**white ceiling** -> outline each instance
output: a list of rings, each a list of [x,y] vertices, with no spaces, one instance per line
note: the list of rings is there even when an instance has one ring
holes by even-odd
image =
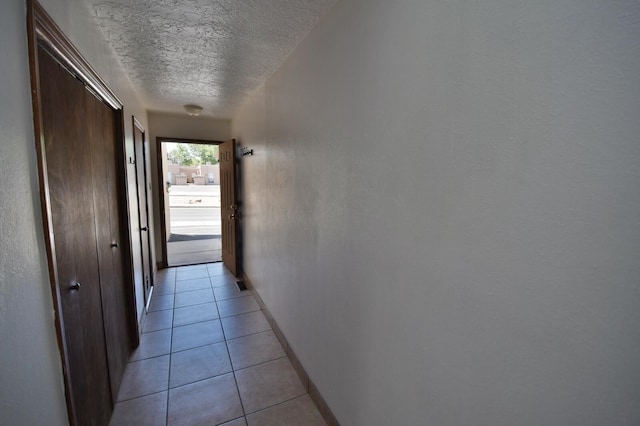
[[[182,105],[194,102],[204,107],[203,115],[229,119],[245,97],[260,86],[279,66],[315,25],[336,0],[86,0],[107,40],[115,51],[123,67],[148,109],[158,111],[184,112]]]

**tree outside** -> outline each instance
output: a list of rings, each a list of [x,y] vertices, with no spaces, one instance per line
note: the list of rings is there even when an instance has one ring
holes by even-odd
[[[178,164],[186,166],[196,166],[205,164],[209,164],[213,165],[218,164],[219,148],[217,145],[193,144],[177,143],[174,149],[167,153],[167,158],[175,164]]]

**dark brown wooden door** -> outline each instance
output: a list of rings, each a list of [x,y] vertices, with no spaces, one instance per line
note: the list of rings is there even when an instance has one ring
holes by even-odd
[[[112,404],[107,356],[103,326],[102,301],[99,272],[93,188],[86,180],[92,181],[93,171],[89,126],[77,126],[76,116],[84,116],[88,104],[87,93],[83,86],[43,50],[39,48],[39,65],[43,129],[45,141],[47,172],[57,272],[58,291],[62,307],[65,343],[70,371],[66,372],[73,384],[73,397],[75,416],[78,424],[106,424],[109,420]]]
[[[63,344],[67,361],[73,414],[77,425],[106,425],[109,421],[126,362],[131,348],[127,325],[127,299],[124,279],[120,241],[123,236],[120,224],[122,219],[117,189],[123,185],[116,172],[119,153],[116,147],[117,120],[115,111],[99,100],[40,46],[38,52],[42,131],[46,169],[47,190],[56,276],[56,292],[60,301]]]
[[[119,188],[124,188],[124,182],[118,180],[116,172],[118,164],[122,157],[116,148],[116,112],[85,90],[87,105],[84,121],[78,125],[87,127],[90,134],[88,140],[92,148],[93,194],[95,209],[95,226],[97,238],[98,266],[99,267],[104,327],[112,397],[115,402],[130,350],[130,344],[127,323],[127,299],[122,260],[122,239],[120,221]]]
[[[153,268],[151,262],[149,228],[148,185],[147,177],[145,147],[145,135],[144,131],[138,122],[134,119],[133,127],[134,133],[134,149],[138,203],[138,212],[140,228],[139,232],[141,247],[141,253],[143,264],[143,277],[144,299],[147,303],[150,295],[150,289],[152,285]]]
[[[235,140],[232,139],[221,144],[219,149],[220,163],[221,222],[222,226],[222,259],[225,266],[236,276],[240,273],[238,264],[237,245],[237,221],[239,216],[236,194],[236,167]]]

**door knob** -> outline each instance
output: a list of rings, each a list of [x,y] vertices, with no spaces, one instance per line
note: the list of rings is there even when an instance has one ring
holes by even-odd
[[[231,214],[227,216],[229,217],[227,218],[231,219],[235,219],[237,218],[236,214]]]
[[[143,227],[142,229],[141,227],[141,231],[148,231],[148,228],[147,227]]]
[[[78,282],[75,283],[70,285],[69,288],[71,292],[76,291],[76,292],[80,290],[81,284]]]
[[[113,248],[117,248],[118,247],[118,243],[116,242],[112,242],[110,246]]]

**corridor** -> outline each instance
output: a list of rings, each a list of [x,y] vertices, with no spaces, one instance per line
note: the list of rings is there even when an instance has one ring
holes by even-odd
[[[140,346],[133,354],[126,368],[110,425],[250,425],[325,425],[324,421],[311,399],[250,291],[239,291],[232,276],[220,262],[210,264],[171,268],[159,271],[149,310],[144,322]]]

